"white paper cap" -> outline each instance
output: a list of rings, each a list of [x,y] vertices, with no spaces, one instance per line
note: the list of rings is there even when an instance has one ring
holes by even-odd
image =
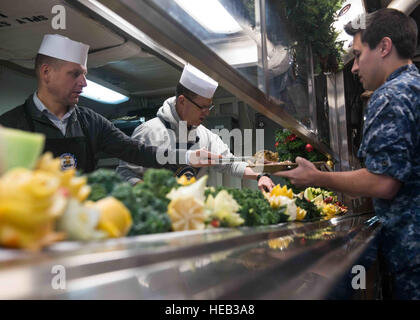
[[[189,64],[184,67],[179,83],[186,88],[199,95],[200,96],[210,99],[212,98],[216,89],[217,89],[218,83],[214,80],[196,68]]]
[[[80,64],[86,67],[89,46],[80,42],[74,41],[66,37],[60,35],[54,34],[48,34],[43,36],[44,37],[38,52],[40,54],[79,64]]]

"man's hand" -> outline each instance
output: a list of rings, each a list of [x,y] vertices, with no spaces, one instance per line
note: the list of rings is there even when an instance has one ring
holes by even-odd
[[[263,176],[259,179],[258,184],[258,188],[259,188],[261,192],[269,192],[273,189],[274,185],[273,181],[269,177],[265,176]]]
[[[218,164],[218,160],[222,158],[222,155],[210,153],[209,151],[204,148],[201,149],[192,151],[188,151],[188,164],[194,167],[206,167]]]
[[[353,171],[335,172],[321,172],[310,162],[303,158],[297,157],[295,162],[299,165],[295,170],[276,172],[274,175],[291,179],[291,183],[297,186],[316,186],[323,187],[354,196],[360,196],[377,198],[390,200],[394,198],[402,186],[402,182],[387,175],[371,173],[365,168]]]
[[[296,157],[296,163],[298,164],[298,168],[288,171],[280,171],[273,174],[280,177],[289,178],[291,183],[299,187],[312,186],[316,184],[317,176],[320,171],[309,161],[301,157]]]

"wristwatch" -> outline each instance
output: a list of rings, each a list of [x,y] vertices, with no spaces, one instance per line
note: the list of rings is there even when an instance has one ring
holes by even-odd
[[[261,173],[263,174],[259,174],[257,177],[257,181],[256,179],[257,183],[259,181],[261,177],[266,176],[270,178],[271,178],[271,175],[267,173]]]

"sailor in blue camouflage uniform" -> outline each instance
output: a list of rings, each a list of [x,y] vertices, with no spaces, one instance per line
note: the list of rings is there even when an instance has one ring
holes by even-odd
[[[419,134],[420,122],[420,74],[415,65],[409,64],[398,69],[391,74],[383,85],[373,93],[368,107],[364,129],[363,140],[357,156],[363,160],[370,173],[387,175],[401,181],[402,185],[397,194],[392,200],[380,199],[373,199],[376,213],[383,225],[382,233],[380,237],[380,246],[388,264],[387,266],[394,278],[395,297],[405,298],[405,292],[417,293],[411,298],[420,299],[420,240],[420,138]],[[417,274],[414,278],[409,274]]]
[[[392,297],[396,299],[420,299],[420,129],[420,73],[411,60],[416,50],[418,29],[413,19],[394,9],[381,9],[365,16],[364,24],[358,19],[346,25],[345,29],[347,33],[353,36],[353,52],[355,57],[352,72],[358,76],[365,90],[374,91],[368,105],[363,134],[363,140],[357,156],[364,161],[365,168],[346,172],[321,172],[305,159],[298,157],[295,161],[300,165],[295,170],[275,173],[276,176],[289,178],[294,185],[307,186],[315,185],[328,188],[355,196],[373,197],[375,211],[382,223],[382,229],[379,238],[379,250],[392,280]]]

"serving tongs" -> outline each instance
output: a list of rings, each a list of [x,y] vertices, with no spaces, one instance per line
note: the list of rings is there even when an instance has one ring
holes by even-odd
[[[224,157],[220,159],[219,158],[220,163],[225,164],[225,163],[242,162],[248,162],[248,164],[257,165],[270,164],[275,162],[259,159],[252,156],[234,156],[232,157]]]
[[[223,157],[219,159],[218,159],[220,163],[224,164],[225,163],[241,162],[245,162],[250,161],[255,162],[255,158],[252,156],[233,156],[231,157]]]

